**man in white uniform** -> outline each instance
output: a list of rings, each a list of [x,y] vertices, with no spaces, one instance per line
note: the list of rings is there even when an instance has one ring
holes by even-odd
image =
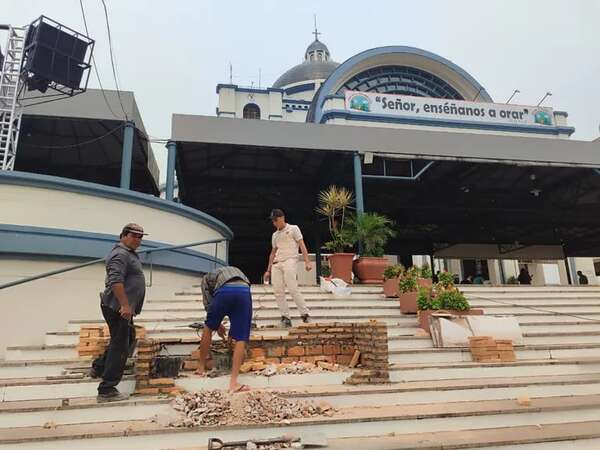
[[[276,230],[272,236],[272,250],[269,257],[268,268],[264,275],[265,282],[271,280],[279,309],[282,316],[281,320],[283,327],[292,327],[290,316],[289,307],[285,297],[285,289],[287,288],[297,306],[304,323],[309,322],[309,310],[298,288],[297,273],[297,262],[300,249],[304,258],[306,271],[310,271],[311,267],[306,246],[301,232],[298,226],[286,223],[284,211],[275,208],[271,213],[270,218]]]

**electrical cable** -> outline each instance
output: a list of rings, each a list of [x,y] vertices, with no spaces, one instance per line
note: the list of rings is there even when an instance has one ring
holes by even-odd
[[[111,106],[109,102],[102,84],[97,67],[94,55],[92,54],[91,56],[95,74],[101,91],[105,102],[108,108],[114,117],[118,119],[122,119],[114,111]],[[83,4],[83,0],[79,0],[84,26],[86,31],[86,35],[89,36],[89,32],[86,18]]]
[[[109,44],[110,57],[113,75],[117,92],[117,94],[121,108],[125,116],[126,120],[128,120],[128,117],[122,102],[120,90],[119,86],[115,61],[113,50],[112,37],[111,33],[109,20],[108,11],[105,0],[100,0],[103,6],[106,22]]]
[[[95,142],[100,140],[112,134],[116,131],[124,127],[125,125],[123,122],[116,127],[104,134],[96,138],[74,144],[59,146],[46,146],[24,143],[23,145],[30,147],[36,148],[47,149],[58,149],[75,148]]]

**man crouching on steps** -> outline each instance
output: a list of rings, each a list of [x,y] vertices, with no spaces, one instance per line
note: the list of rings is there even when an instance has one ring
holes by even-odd
[[[220,336],[224,338],[225,330],[221,322],[225,316],[229,316],[230,324],[229,336],[235,341],[233,356],[231,376],[229,389],[230,393],[249,391],[250,387],[238,383],[238,377],[241,365],[245,356],[246,343],[249,339],[252,316],[252,300],[249,280],[243,272],[236,267],[226,266],[206,274],[201,280],[201,287],[206,314],[205,325],[201,339],[199,365],[196,374],[205,375],[205,366],[210,348],[213,333],[217,331]]]

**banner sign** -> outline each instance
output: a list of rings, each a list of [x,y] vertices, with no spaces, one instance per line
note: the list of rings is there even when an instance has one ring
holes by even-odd
[[[385,114],[404,117],[462,121],[467,122],[484,122],[488,123],[550,126],[554,126],[553,112],[551,108],[505,104],[464,101],[403,95],[399,95],[371,92],[350,91],[345,91],[345,109],[377,114]]]

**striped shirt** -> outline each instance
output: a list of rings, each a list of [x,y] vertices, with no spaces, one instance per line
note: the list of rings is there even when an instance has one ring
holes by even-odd
[[[250,285],[250,282],[244,273],[236,267],[230,266],[225,266],[207,274],[202,278],[200,286],[202,291],[204,307],[207,313],[215,293],[215,292],[225,284],[232,281],[240,281]]]

